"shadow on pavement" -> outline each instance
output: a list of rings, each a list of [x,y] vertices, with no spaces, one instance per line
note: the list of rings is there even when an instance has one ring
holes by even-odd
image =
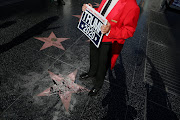
[[[134,117],[135,119],[137,115],[137,111],[131,106],[127,105],[127,97],[128,95],[126,83],[126,73],[122,62],[121,55],[120,58],[120,63],[115,66],[113,71],[109,70],[109,76],[110,88],[109,92],[106,96],[102,101],[102,106],[104,107],[108,105],[108,109],[107,114],[102,120],[134,120]],[[113,74],[114,71],[114,76]]]
[[[41,34],[45,31],[52,29],[55,29],[59,27],[51,28],[47,29],[49,25],[58,20],[59,18],[58,16],[55,16],[48,18],[37,24],[32,27],[24,32],[20,35],[11,40],[9,43],[6,43],[2,45],[0,45],[0,53],[6,52],[7,51],[15,46],[16,46],[24,42],[34,36],[40,35]]]
[[[171,109],[171,103],[169,101],[163,80],[160,75],[158,71],[154,66],[154,65],[151,60],[147,55],[146,57],[147,61],[150,65],[151,66],[151,70],[150,74],[151,78],[153,81],[153,85],[151,86],[147,84],[146,86],[147,90],[147,120],[178,120],[178,119],[176,115]]]
[[[16,21],[8,21],[0,25],[0,28],[6,28],[16,23]]]

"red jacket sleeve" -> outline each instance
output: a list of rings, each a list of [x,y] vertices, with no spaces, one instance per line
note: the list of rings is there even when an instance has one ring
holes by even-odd
[[[126,39],[133,36],[134,33],[136,28],[139,16],[140,10],[139,8],[135,8],[131,10],[130,11],[125,18],[125,19],[122,24],[124,24],[120,27],[117,26],[111,27],[110,32],[108,36],[108,38],[119,39]]]

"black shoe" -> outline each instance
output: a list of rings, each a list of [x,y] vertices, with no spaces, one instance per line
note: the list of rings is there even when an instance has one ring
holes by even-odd
[[[96,96],[100,89],[96,89],[94,86],[88,94],[88,96]]]
[[[92,77],[87,74],[89,73],[84,73],[80,75],[80,79],[86,79],[90,77]]]

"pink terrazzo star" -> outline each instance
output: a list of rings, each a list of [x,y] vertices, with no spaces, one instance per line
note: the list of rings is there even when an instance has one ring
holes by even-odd
[[[77,70],[76,70],[70,74],[66,77],[64,77],[61,75],[57,75],[49,71],[48,71],[50,75],[50,76],[55,83],[53,86],[48,88],[41,93],[36,96],[49,96],[55,94],[59,94],[59,95],[66,110],[67,112],[68,110],[70,105],[71,97],[72,93],[76,93],[84,91],[89,91],[89,90],[75,83],[74,83],[77,72]]]
[[[53,32],[51,32],[50,36],[48,38],[42,37],[34,37],[34,38],[39,40],[45,42],[43,46],[42,46],[40,50],[42,50],[52,46],[54,46],[63,50],[65,50],[61,43],[62,42],[70,38],[57,38]]]
[[[81,15],[71,15],[80,19],[79,20],[80,22]]]
[[[81,15],[71,15],[80,19],[81,17]]]

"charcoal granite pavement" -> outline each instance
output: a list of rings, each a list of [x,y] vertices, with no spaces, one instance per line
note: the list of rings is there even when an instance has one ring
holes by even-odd
[[[137,27],[133,37],[127,39],[120,55],[113,70],[107,72],[104,84],[96,97],[88,97],[88,91],[72,93],[67,110],[65,108],[64,98],[69,97],[66,93],[54,93],[44,96],[37,96],[55,83],[49,73],[49,70],[59,78],[67,76],[77,70],[75,77],[75,83],[91,90],[93,79],[89,79],[84,81],[79,81],[79,75],[84,72],[87,72],[89,68],[89,45],[88,38],[80,32],[77,28],[79,18],[75,15],[81,15],[81,4],[90,2],[96,7],[102,0],[64,0],[66,4],[57,6],[56,2],[48,0],[20,0],[11,4],[3,5],[0,6],[0,84],[0,120],[179,120],[180,118],[180,40],[180,16],[178,11],[171,9],[163,11],[159,9],[161,1],[153,0],[136,0],[139,6],[141,11]],[[48,38],[52,31],[57,38],[70,38],[60,42],[64,49],[61,49],[53,45],[40,50],[45,42],[35,39],[36,37],[43,38]],[[53,43],[57,39],[51,39]],[[59,94],[64,95],[61,99]]]

